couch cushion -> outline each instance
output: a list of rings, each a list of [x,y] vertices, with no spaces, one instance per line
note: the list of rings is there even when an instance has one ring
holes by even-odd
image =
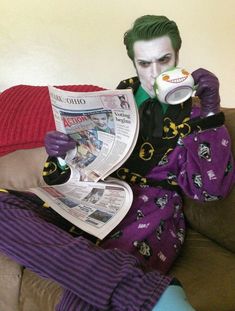
[[[19,295],[21,284],[22,271],[22,267],[4,255],[0,253],[0,310],[3,311],[18,311],[18,305]]]
[[[234,187],[228,197],[222,200],[202,203],[189,199],[185,198],[185,215],[191,227],[197,231],[205,235],[218,243],[222,246],[235,253],[235,189]]]
[[[44,147],[39,148],[30,149],[22,150],[18,150],[1,157],[0,164],[0,188],[3,188],[19,190],[26,190],[32,187],[36,187],[44,184],[43,180],[42,175],[43,166],[47,158],[47,155]]]
[[[188,221],[191,226],[196,230],[217,242],[221,245],[234,252],[235,252],[235,188],[234,186],[231,192],[228,197],[222,200],[203,203],[203,204],[191,199],[185,198],[185,214]],[[230,134],[232,143],[233,155],[235,155],[235,109],[230,108],[224,108],[223,110],[225,114],[225,123],[227,127]]]
[[[44,86],[17,85],[6,90],[0,95],[0,107],[1,111],[0,118],[0,156],[16,150],[33,148],[43,146],[44,144],[44,137],[46,132],[55,128],[49,96],[48,88]],[[84,92],[101,90],[102,88],[90,85],[75,85],[71,86],[59,86],[59,88],[74,91]]]
[[[25,311],[50,311],[55,310],[55,306],[57,305],[60,300],[62,292],[62,288],[59,285],[52,281],[38,276],[34,273],[26,269],[25,268],[23,275],[21,290],[20,297],[20,305],[19,309]]]
[[[176,277],[181,281],[189,300],[196,310],[201,311],[230,311],[235,310],[235,255],[195,231],[188,229],[186,240],[181,252],[170,273]]]

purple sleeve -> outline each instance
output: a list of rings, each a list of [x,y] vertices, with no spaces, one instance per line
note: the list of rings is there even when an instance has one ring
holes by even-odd
[[[223,126],[218,128],[207,130],[189,135],[183,139],[184,143],[184,146],[182,150],[180,161],[180,170],[178,176],[178,182],[184,193],[191,198],[202,201],[210,201],[224,198],[230,191],[235,181],[234,166],[234,162],[231,150],[231,139],[225,126]]]

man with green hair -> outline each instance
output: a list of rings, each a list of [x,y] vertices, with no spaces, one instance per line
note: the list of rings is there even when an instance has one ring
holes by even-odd
[[[204,69],[198,69],[192,73],[197,89],[196,94],[200,99],[201,107],[194,107],[191,98],[175,106],[160,102],[154,94],[154,81],[161,73],[177,65],[181,40],[177,25],[164,16],[146,15],[137,19],[132,28],[125,33],[124,40],[128,54],[136,69],[137,77],[123,80],[117,88],[132,88],[140,113],[140,131],[136,146],[131,156],[113,175],[125,180],[131,184],[134,196],[132,207],[124,219],[107,238],[95,245],[90,241],[95,239],[79,231],[79,236],[73,236],[68,233],[72,225],[59,217],[56,213],[49,209],[48,222],[45,213],[40,217],[40,201],[32,194],[9,194],[3,193],[0,197],[0,208],[4,221],[0,227],[0,249],[7,254],[38,273],[59,282],[65,290],[57,310],[84,310],[177,311],[194,311],[188,302],[179,281],[167,274],[179,253],[183,243],[186,229],[183,212],[182,193],[197,200],[206,201],[222,198],[228,194],[234,183],[234,172],[230,141],[227,130],[223,125],[223,115],[219,110],[220,101],[218,80],[215,75]],[[46,133],[45,146],[49,157],[44,170],[45,181],[49,184],[63,182],[71,176],[69,168],[62,168],[58,163],[58,157],[65,158],[67,151],[75,147],[75,142],[65,134],[54,131]],[[14,213],[15,209],[20,222],[11,224],[9,213]],[[25,243],[14,243],[16,232],[26,239]],[[27,206],[30,206],[32,222],[28,216]],[[9,208],[14,202],[14,209]]]
[[[124,43],[126,47],[128,55],[133,62],[140,80],[142,86],[148,94],[149,93],[152,97],[156,96],[153,90],[154,79],[162,72],[169,68],[177,65],[179,50],[181,46],[181,37],[176,23],[163,16],[146,15],[141,17],[136,20],[132,28],[125,33],[124,38]]]
[[[179,30],[175,22],[168,19],[167,17],[163,16],[150,15],[146,15],[137,19],[134,23],[133,27],[124,34],[124,43],[126,47],[128,55],[133,62],[134,60],[134,51],[133,46],[136,41],[144,40],[146,41],[165,36],[167,36],[171,39],[172,46],[176,54],[177,55],[181,47],[182,41],[180,35]]]

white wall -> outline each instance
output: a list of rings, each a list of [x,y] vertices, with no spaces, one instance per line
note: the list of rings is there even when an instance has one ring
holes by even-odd
[[[33,84],[37,85],[56,84],[95,84],[113,89],[121,79],[134,75],[134,70],[126,54],[122,40],[123,34],[137,17],[146,14],[165,15],[176,21],[180,29],[183,41],[180,57],[180,64],[190,70],[194,70],[200,67],[206,68],[214,72],[220,79],[222,105],[228,107],[235,107],[235,60],[235,0],[170,0],[166,1],[160,0],[43,0],[19,0],[11,2],[7,0],[0,0],[0,10],[1,14],[0,25],[0,91],[16,84]]]

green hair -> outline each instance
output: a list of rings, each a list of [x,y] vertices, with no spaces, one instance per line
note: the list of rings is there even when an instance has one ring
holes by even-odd
[[[170,20],[164,16],[148,15],[144,15],[135,21],[132,28],[125,32],[124,37],[124,43],[126,47],[128,56],[134,61],[134,55],[133,46],[136,41],[143,40],[151,40],[163,36],[167,35],[170,39],[174,50],[176,54],[177,54],[181,46],[182,41],[180,35],[179,30],[175,22]]]

